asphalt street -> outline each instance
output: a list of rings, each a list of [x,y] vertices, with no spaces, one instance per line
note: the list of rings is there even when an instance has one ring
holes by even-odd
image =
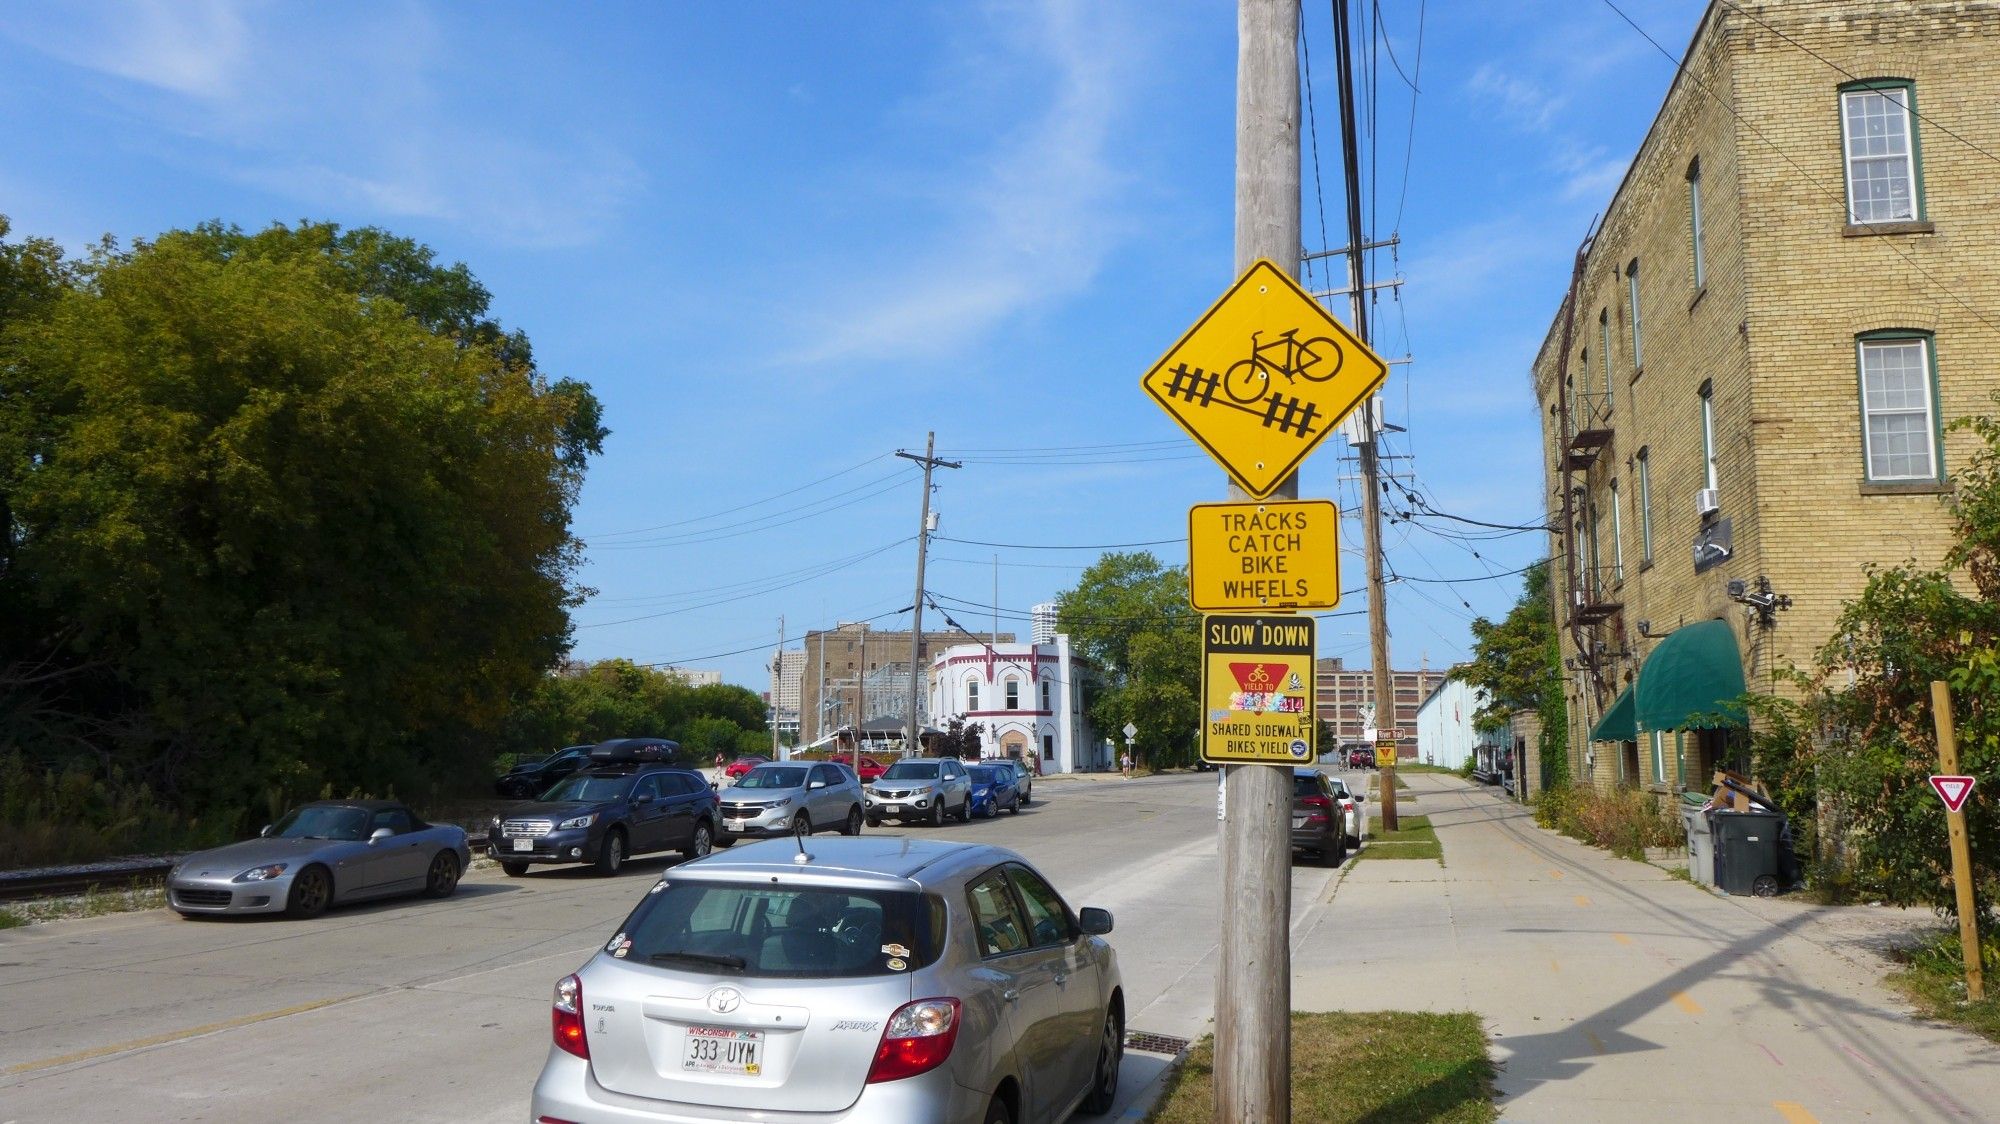
[[[388,1119],[519,1122],[548,1046],[550,988],[612,934],[632,904],[676,858],[637,858],[615,879],[561,867],[510,880],[495,869],[475,870],[449,901],[406,900],[341,909],[309,922],[257,918],[189,921],[163,910],[44,924],[0,934],[0,1123],[54,1121],[377,1121]],[[1218,884],[1214,776],[1185,775],[1159,778],[1043,780],[1035,804],[1018,815],[907,832],[997,843],[1022,853],[1047,874],[1072,905],[1110,908],[1127,991],[1130,1029],[1187,1038],[1203,1032],[1212,1010],[1218,911],[1225,899]],[[1301,865],[1294,872],[1295,932],[1327,897],[1332,871]],[[1128,1054],[1116,1117],[1165,1063],[1157,1056]]]

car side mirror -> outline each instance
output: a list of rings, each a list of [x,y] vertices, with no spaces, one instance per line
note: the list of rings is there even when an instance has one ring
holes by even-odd
[[[268,837],[272,830],[272,825],[268,824],[262,827],[259,833],[260,837]]]
[[[1365,795],[1356,793],[1353,797],[1356,803],[1365,802]]]
[[[393,829],[388,827],[380,827],[373,830],[370,835],[368,841],[372,845],[393,837],[395,833]]]
[[[1079,925],[1084,934],[1101,936],[1112,932],[1114,925],[1113,914],[1108,910],[1095,907],[1084,907],[1079,914]]]
[[[652,803],[654,799],[653,795],[648,793],[637,794],[633,799],[634,805],[646,805]]]
[[[814,780],[809,783],[809,789],[818,789],[827,787],[827,783],[823,780]]]

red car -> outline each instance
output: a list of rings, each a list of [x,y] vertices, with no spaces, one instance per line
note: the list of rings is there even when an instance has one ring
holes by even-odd
[[[726,775],[732,779],[740,778],[758,765],[769,763],[771,758],[761,755],[744,755],[738,757],[729,763],[725,770]]]

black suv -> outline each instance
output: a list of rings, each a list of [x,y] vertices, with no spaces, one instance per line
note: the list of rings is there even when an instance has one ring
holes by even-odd
[[[521,799],[531,799],[555,783],[572,774],[589,763],[590,744],[567,747],[544,759],[516,764],[509,772],[495,781],[495,792],[502,797]]]
[[[590,863],[602,874],[614,874],[631,855],[676,849],[692,860],[710,853],[716,831],[717,799],[707,780],[693,770],[640,763],[592,768],[577,772],[548,791],[540,801],[524,804],[491,821],[488,837],[489,853],[510,877],[525,874],[531,864]]]

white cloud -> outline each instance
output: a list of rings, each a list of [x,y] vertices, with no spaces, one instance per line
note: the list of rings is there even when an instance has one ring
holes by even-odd
[[[278,8],[219,0],[186,3],[146,0],[140,4],[13,8],[0,13],[0,33],[101,80],[83,87],[127,116],[156,126],[166,138],[164,158],[195,165],[316,209],[352,213],[363,219],[418,217],[456,224],[510,243],[539,246],[588,244],[609,226],[644,183],[636,162],[585,131],[540,147],[495,127],[491,108],[453,103],[458,91],[443,76],[456,45],[421,9],[363,13],[350,9]]]
[[[1566,103],[1566,97],[1550,93],[1532,80],[1505,72],[1490,63],[1480,67],[1466,83],[1466,90],[1477,98],[1491,99],[1500,116],[1526,131],[1545,132]]]
[[[1028,12],[991,13],[993,34],[964,49],[977,57],[978,66],[945,65],[991,93],[1000,67],[1016,80],[1007,98],[1037,97],[1040,108],[975,158],[923,185],[930,198],[949,200],[947,218],[935,229],[918,232],[894,254],[842,279],[840,297],[809,315],[808,343],[785,358],[791,363],[817,364],[840,360],[937,357],[949,353],[1023,312],[1051,305],[1090,286],[1108,252],[1128,233],[1114,206],[1121,180],[1106,152],[1130,88],[1132,35],[1108,25],[1116,19],[1108,6],[1049,0]],[[933,106],[950,105],[967,93],[947,87],[929,95]]]

